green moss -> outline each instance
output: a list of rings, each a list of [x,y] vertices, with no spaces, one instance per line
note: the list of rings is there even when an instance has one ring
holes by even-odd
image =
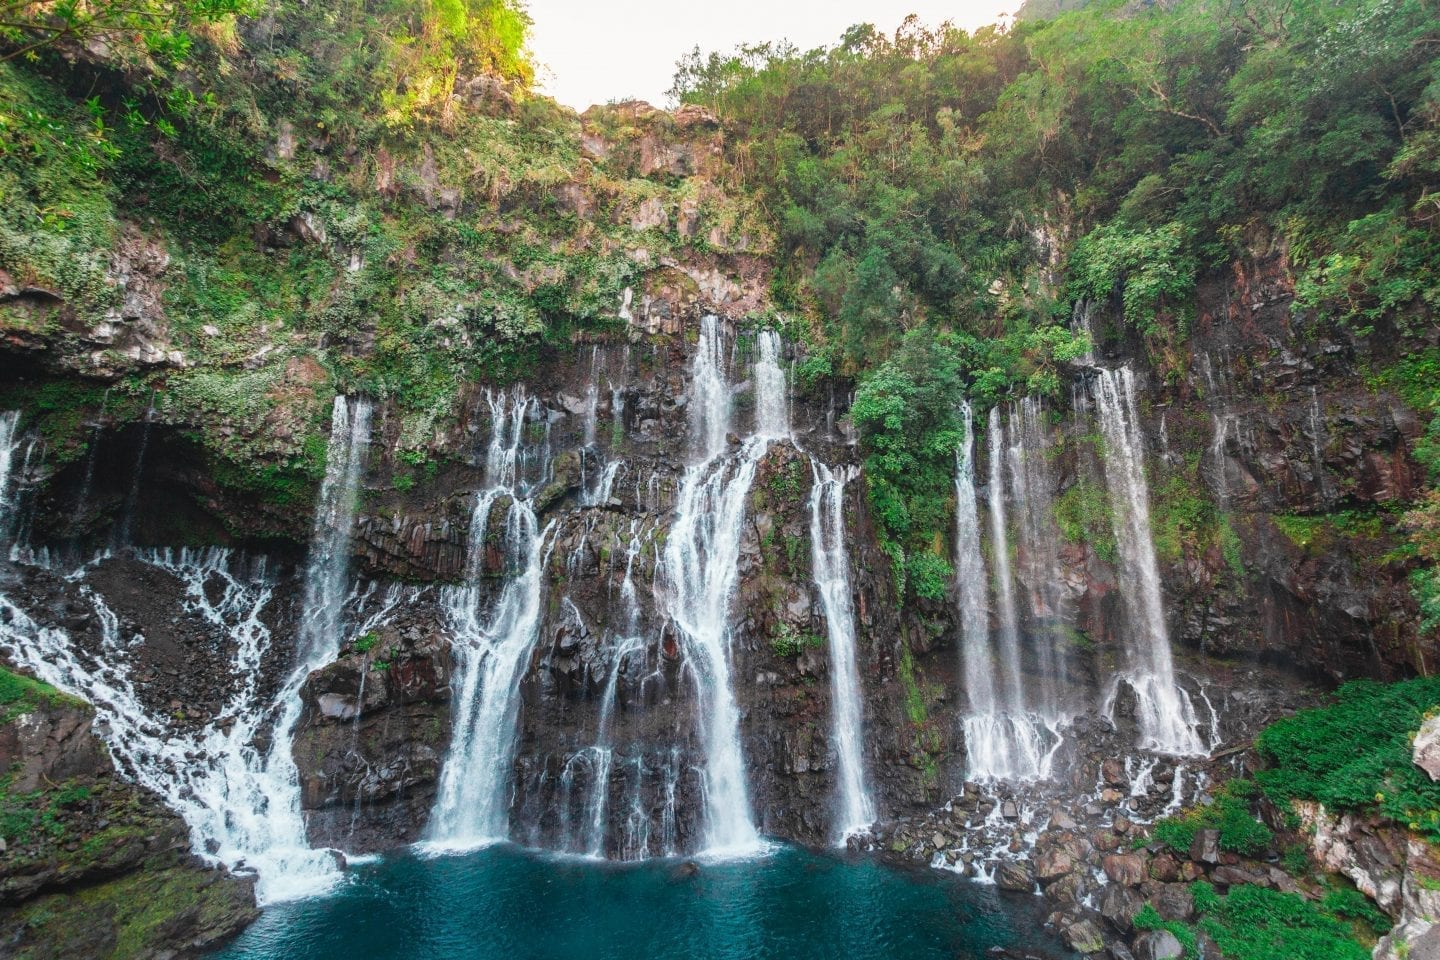
[[[234,928],[254,914],[245,887],[219,881],[216,873],[189,865],[167,865],[153,860],[146,868],[73,892],[36,898],[19,909],[16,919],[26,933],[13,956],[18,960],[50,960],[56,958],[94,955],[97,945],[106,944],[108,960],[127,960],[147,956],[174,940],[176,924],[213,935]]]
[[[1298,514],[1276,515],[1272,518],[1278,529],[1296,546],[1308,553],[1318,555],[1326,553],[1340,545],[1352,545],[1359,541],[1374,541],[1385,537],[1388,527],[1386,517],[1372,509],[1347,509],[1325,514]]]
[[[1098,484],[1083,478],[1076,481],[1057,498],[1054,505],[1055,517],[1061,534],[1068,543],[1089,545],[1104,562],[1114,564],[1117,559],[1117,549],[1113,531],[1113,515],[1108,493]]]
[[[19,716],[38,706],[69,706],[88,709],[84,702],[30,677],[0,667],[0,725],[10,723]]]

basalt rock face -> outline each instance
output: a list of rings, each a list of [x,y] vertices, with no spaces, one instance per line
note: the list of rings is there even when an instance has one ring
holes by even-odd
[[[1404,566],[1384,559],[1399,543],[1390,516],[1419,494],[1423,479],[1410,451],[1423,426],[1399,397],[1375,386],[1373,374],[1395,360],[1383,331],[1365,338],[1315,335],[1315,318],[1296,307],[1285,250],[1280,249],[1235,265],[1232,276],[1215,279],[1200,289],[1188,368],[1167,387],[1153,389],[1152,415],[1170,443],[1155,452],[1170,465],[1199,456],[1199,474],[1219,512],[1227,516],[1239,546],[1228,562],[1223,548],[1185,549],[1166,570],[1178,640],[1207,653],[1294,665],[1332,682],[1358,676],[1399,677],[1424,668],[1425,657]]]
[[[339,658],[308,677],[293,750],[310,842],[360,854],[424,839],[453,732],[457,666],[453,589],[473,584],[484,620],[517,572],[503,540],[510,501],[495,500],[483,542],[473,538],[475,495],[491,483],[486,452],[501,413],[526,397],[519,452],[536,483],[526,494],[545,537],[538,626],[518,674],[508,833],[536,846],[622,858],[693,852],[703,846],[706,754],[696,678],[669,612],[665,551],[686,466],[693,463],[691,357],[700,315],[722,304],[736,451],[755,417],[752,339],[737,321],[761,273],[729,274],[728,287],[700,263],[676,264],[630,295],[624,335],[556,352],[518,386],[461,385],[453,419],[435,424],[423,469],[401,457],[407,422],[397,409],[378,402],[351,547],[352,591]],[[1122,692],[1108,700],[1127,623],[1104,497],[1106,479],[1087,392],[1095,371],[1077,363],[1072,398],[1048,407],[1047,498],[1064,510],[1098,492],[1096,514],[1062,526],[1052,584],[1022,545],[1015,557],[1027,680],[1040,680],[1040,639],[1062,637],[1068,647],[1063,676],[1049,678],[1075,709],[1044,789],[999,791],[966,784],[959,618],[952,600],[898,602],[894,571],[878,543],[840,377],[791,388],[789,437],[772,439],[747,494],[730,620],[730,662],[750,804],[762,833],[808,843],[834,842],[839,783],[825,618],[810,565],[811,460],[858,472],[845,489],[845,518],[863,710],[863,759],[880,818],[879,845],[907,858],[989,875],[1007,887],[1044,890],[1077,949],[1122,928],[1145,901],[1180,913],[1184,864],[1129,852],[1130,826],[1196,797],[1231,770],[1227,761],[1157,762],[1136,753],[1135,704]],[[1415,418],[1363,372],[1385,358],[1369,343],[1306,340],[1280,257],[1271,255],[1202,287],[1188,353],[1110,335],[1115,304],[1095,307],[1096,364],[1139,372],[1141,425],[1169,627],[1186,689],[1216,710],[1207,745],[1224,752],[1244,745],[1263,722],[1314,697],[1316,685],[1356,676],[1401,677],[1434,657],[1415,634],[1412,604],[1384,512],[1416,494]],[[184,583],[130,545],[204,541],[269,554],[273,597],[262,615],[276,639],[259,682],[273,689],[294,664],[307,508],[258,510],[244,493],[217,483],[185,429],[158,418],[117,429],[97,423],[92,456],[28,476],[23,524],[30,543],[114,548],[85,573],[133,636],[137,693],[148,709],[186,728],[220,720],[235,684],[225,637],[184,615]],[[39,562],[12,569],[36,620],[64,626],[91,658],[101,656],[100,628],[77,586]],[[285,382],[295,397],[311,401],[318,382],[301,364]],[[636,164],[698,163],[641,152]],[[111,532],[123,517],[129,543]],[[63,757],[63,736],[44,749]]]
[[[50,692],[7,706],[0,727],[0,766],[9,771],[3,792],[10,842],[0,849],[0,933],[8,956],[30,960],[110,955],[122,939],[135,957],[201,957],[248,925],[258,914],[253,905],[252,882],[207,866],[189,852],[190,840],[185,823],[155,795],[118,774],[92,726],[93,713],[89,706]]]
[[[534,401],[519,454],[544,474],[531,495],[540,528],[549,527],[537,637],[520,678],[511,835],[539,846],[626,857],[693,851],[702,845],[704,754],[693,678],[667,614],[663,549],[689,450],[687,348],[679,339],[664,347],[594,348],[534,379],[550,389],[523,388]],[[457,635],[445,592],[472,575],[480,588],[482,617],[494,608],[514,571],[501,541],[508,507],[503,499],[493,507],[485,543],[471,545],[473,492],[483,488],[493,403],[513,403],[517,394],[473,391],[469,416],[458,428],[468,440],[469,461],[448,466],[422,491],[381,493],[357,520],[355,555],[362,576],[388,581],[404,575],[423,581],[355,637],[339,659],[310,678],[295,749],[312,841],[364,852],[423,837],[447,743],[454,673],[448,647]],[[818,844],[833,840],[836,785],[825,625],[810,570],[811,460],[852,467],[855,459],[829,384],[794,399],[792,438],[775,440],[758,464],[747,500],[731,626],[732,665],[752,801],[761,830]],[[853,566],[862,684],[877,717],[865,743],[873,780],[889,809],[912,810],[943,798],[956,752],[921,743],[905,713],[903,685],[896,676],[901,622],[887,565],[874,544],[861,481],[846,489],[847,526],[858,548]],[[742,357],[733,364],[735,431],[748,432],[753,388]],[[918,642],[918,671],[951,676],[952,651]]]
[[[382,615],[374,628],[362,631],[337,661],[312,675],[303,692],[304,706],[294,750],[309,833],[314,843],[362,854],[416,841],[433,805],[435,780],[449,739],[450,671],[449,633],[435,618],[435,610],[414,604],[416,594],[395,590],[393,617]]]

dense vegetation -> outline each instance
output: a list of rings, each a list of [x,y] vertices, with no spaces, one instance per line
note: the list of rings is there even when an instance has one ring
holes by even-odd
[[[1318,801],[1334,812],[1374,810],[1435,841],[1440,841],[1440,786],[1412,762],[1412,739],[1426,716],[1440,708],[1440,678],[1421,678],[1389,685],[1357,680],[1339,688],[1331,705],[1304,710],[1265,729],[1255,745],[1269,766],[1256,775],[1265,794],[1285,809],[1294,798]]]
[[[1283,252],[1293,273],[1303,337],[1342,336],[1365,345],[1376,379],[1422,412],[1429,427],[1417,453],[1432,480],[1440,483],[1440,401],[1433,316],[1440,258],[1440,29],[1426,0],[1041,4],[1011,27],[966,32],[908,21],[892,35],[857,25],[832,47],[807,51],[768,43],[681,61],[675,96],[716,111],[726,124],[727,162],[712,171],[730,190],[702,192],[665,173],[638,174],[630,158],[585,156],[576,116],[528,90],[527,16],[519,0],[368,0],[358,5],[181,0],[144,5],[18,5],[0,41],[0,255],[11,274],[94,316],[117,307],[108,253],[142,222],[170,255],[162,306],[185,367],[151,375],[128,364],[107,398],[77,403],[45,421],[56,459],[79,456],[87,437],[73,426],[150,402],[170,421],[196,425],[222,479],[283,503],[315,479],[328,391],[363,390],[393,402],[403,418],[402,455],[422,466],[454,413],[458,382],[512,378],[573,337],[615,333],[619,296],[678,248],[707,253],[706,237],[642,230],[646,259],[631,257],[627,212],[646,200],[700,202],[711,221],[742,225],[756,253],[776,237],[774,296],[793,333],[807,341],[801,386],[831,374],[858,378],[854,409],[883,544],[911,593],[936,598],[947,584],[950,479],[962,397],[979,413],[1020,393],[1063,397],[1073,361],[1093,346],[1071,326],[1077,305],[1098,304],[1096,338],[1145,351],[1162,377],[1185,370],[1197,290],[1244,260]],[[1239,538],[1226,516],[1194,494],[1194,468],[1156,488],[1157,540],[1166,559],[1215,543],[1239,575]],[[1409,513],[1411,580],[1427,629],[1440,629],[1440,500],[1436,494]],[[1067,539],[1109,550],[1104,503],[1077,487],[1061,505]],[[135,33],[104,19],[130,10],[153,16],[154,30]],[[615,136],[637,133],[632,115],[592,118]],[[106,55],[77,54],[76,39],[109,38]],[[56,316],[35,315],[15,322],[55,333]],[[562,199],[578,184],[593,205],[585,210]]]
[[[1185,949],[1185,958],[1199,958],[1197,933],[1203,932],[1219,947],[1222,956],[1255,960],[1366,960],[1376,932],[1389,928],[1385,917],[1354,889],[1336,888],[1317,903],[1302,896],[1247,884],[1232,886],[1223,897],[1208,882],[1198,881],[1190,885],[1198,918],[1193,924],[1164,920],[1148,904],[1134,919],[1138,930],[1170,930]]]
[[[866,447],[871,493],[895,555],[932,550],[942,523],[945,473],[957,428],[952,406],[926,411],[918,406],[967,394],[982,410],[1010,390],[1058,394],[1056,367],[1083,350],[1067,327],[1077,301],[1113,302],[1116,324],[1096,336],[1141,342],[1163,375],[1182,371],[1197,286],[1206,275],[1271,248],[1288,250],[1307,325],[1362,338],[1394,338],[1396,357],[1434,345],[1431,312],[1440,301],[1440,68],[1440,27],[1429,4],[1415,0],[1230,3],[1200,0],[1141,6],[1109,0],[1047,20],[1024,19],[1009,30],[965,32],[908,21],[893,37],[856,26],[833,48],[806,51],[770,43],[702,56],[698,49],[678,66],[673,93],[718,111],[736,130],[730,146],[737,183],[756,191],[775,220],[785,258],[776,285],[782,305],[810,317],[835,369],[862,376],[855,410]],[[1432,623],[1440,613],[1440,573],[1415,574]],[[1411,398],[1440,432],[1436,397]]]
[[[159,418],[191,428],[213,456],[216,477],[282,504],[317,478],[330,393],[356,389],[393,402],[403,418],[401,451],[415,462],[431,457],[436,425],[453,418],[459,383],[510,379],[577,332],[614,330],[622,290],[644,273],[615,237],[634,242],[620,212],[671,187],[636,176],[624,158],[611,165],[582,158],[578,117],[528,89],[527,15],[515,0],[375,1],[341,7],[276,0],[212,22],[181,15],[173,26],[186,38],[165,56],[126,32],[98,59],[63,43],[0,63],[0,262],[14,282],[54,294],[83,317],[100,317],[124,304],[109,272],[117,246],[142,259],[152,236],[168,255],[161,304],[168,343],[185,361],[153,372],[112,351],[101,351],[96,372],[119,371],[110,390],[72,390],[54,410],[40,397],[11,398],[35,412],[57,463],[80,456],[97,417],[119,423],[154,399]],[[7,315],[8,327],[26,337],[66,338],[56,310]],[[594,199],[590,225],[555,200],[555,187],[579,181]],[[684,240],[656,229],[642,239],[656,259]]]

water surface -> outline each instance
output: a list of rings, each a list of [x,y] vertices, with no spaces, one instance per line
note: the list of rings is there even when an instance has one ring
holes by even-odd
[[[350,882],[331,896],[275,906],[215,960],[611,960],[646,958],[685,960],[913,960],[981,960],[994,945],[1049,958],[1071,957],[1041,932],[1040,899],[1005,893],[932,870],[898,871],[873,862],[783,848],[759,859],[700,865],[692,875],[677,861],[624,865],[552,857],[501,845],[465,855],[427,858],[409,852],[353,868]]]

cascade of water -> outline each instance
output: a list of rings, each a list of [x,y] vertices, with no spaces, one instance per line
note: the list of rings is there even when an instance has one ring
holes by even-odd
[[[509,790],[518,736],[519,684],[538,636],[544,571],[549,559],[554,521],[541,530],[529,496],[525,465],[534,459],[524,448],[526,418],[540,413],[538,403],[521,391],[487,394],[493,427],[486,457],[486,488],[477,494],[468,543],[466,584],[445,589],[440,596],[454,635],[455,663],[451,743],[441,774],[427,835],[432,850],[459,850],[505,840],[509,833]],[[512,572],[488,618],[481,608],[484,593],[480,584],[492,510],[502,497],[510,500],[502,536],[506,570]],[[542,483],[550,471],[547,439],[533,471]]]
[[[99,727],[120,767],[158,795],[188,823],[195,852],[213,861],[258,874],[256,897],[262,905],[322,892],[340,878],[332,854],[308,848],[297,773],[290,750],[294,718],[298,715],[298,684],[289,680],[272,700],[262,693],[263,661],[271,642],[271,632],[261,618],[273,589],[262,562],[248,569],[225,550],[144,551],[136,557],[172,574],[186,586],[185,609],[225,635],[234,647],[229,669],[237,684],[222,715],[196,731],[172,729],[165,715],[150,715],[132,680],[132,647],[143,638],[120,636],[117,618],[100,595],[86,584],[79,591],[93,609],[102,632],[99,657],[82,652],[63,631],[40,627],[7,599],[0,597],[6,615],[0,628],[0,643],[42,680],[90,701],[103,721]],[[270,750],[260,749],[268,734]]]
[[[678,490],[674,523],[665,544],[662,565],[668,616],[677,629],[701,704],[699,713],[706,756],[703,783],[706,808],[706,847],[713,853],[742,854],[758,850],[762,845],[751,815],[739,731],[739,712],[732,688],[730,658],[731,623],[729,609],[737,578],[745,503],[759,461],[768,448],[768,436],[750,436],[733,456],[724,456],[730,419],[729,385],[726,377],[724,344],[715,317],[705,317],[692,367],[691,423],[695,444],[703,459],[686,470]],[[756,425],[781,435],[788,430],[788,416],[784,409],[784,376],[777,363],[778,349],[763,348],[753,370],[757,387]]]
[[[714,315],[707,315],[702,319],[701,334],[691,368],[690,430],[698,459],[708,462],[725,451],[731,411],[731,388],[726,375],[725,342],[719,331],[719,321]]]
[[[990,425],[991,470],[990,479],[990,508],[998,606],[1000,610],[1000,650],[1003,681],[997,674],[990,638],[989,615],[975,481],[973,419],[969,404],[963,405],[964,439],[957,453],[956,486],[957,515],[956,536],[957,591],[962,625],[965,687],[970,708],[962,723],[967,752],[969,778],[980,780],[1030,780],[1047,776],[1058,737],[1039,717],[1025,712],[1019,669],[1019,641],[1013,593],[1010,586],[1009,549],[1000,472],[1003,431],[997,411],[992,410]]]
[[[848,836],[868,828],[875,819],[875,805],[868,788],[862,755],[863,713],[857,658],[857,647],[844,524],[844,494],[846,479],[812,458],[812,489],[810,499],[810,527],[812,566],[826,621],[830,653],[833,738],[839,762],[838,842],[843,845]]]
[[[1143,747],[1177,755],[1204,753],[1195,712],[1189,696],[1176,682],[1149,519],[1148,489],[1143,470],[1143,441],[1136,402],[1133,372],[1128,367],[1117,370],[1098,369],[1095,382],[1096,402],[1104,441],[1104,464],[1111,501],[1114,531],[1120,557],[1121,591],[1130,622],[1130,671],[1122,678],[1136,694]]]
[[[8,531],[11,511],[15,500],[10,494],[10,483],[14,465],[15,456],[21,446],[21,441],[17,434],[20,415],[19,411],[0,412],[0,536]]]
[[[1023,710],[1023,701],[1019,630],[1017,607],[1014,595],[1010,545],[1004,493],[1005,432],[998,406],[990,410],[988,434],[990,459],[988,489],[995,584],[999,618],[1000,651],[1002,680],[1000,704],[1005,713],[1016,714]]]
[[[1009,457],[1012,500],[1019,538],[1020,579],[1026,585],[1033,619],[1064,623],[1069,616],[1060,559],[1060,534],[1055,518],[1053,494],[1054,484],[1050,470],[1050,438],[1039,399],[1027,396],[1018,403],[1011,416]],[[1061,716],[1060,692],[1068,671],[1068,656],[1055,630],[1043,631],[1035,642],[1037,682],[1030,693],[1029,707],[1052,719]]]
[[[594,345],[592,351],[588,381],[586,387],[583,438],[585,448],[594,448],[596,441],[599,394],[599,369],[600,365],[599,346]]]
[[[785,438],[790,434],[788,388],[784,371],[780,364],[781,344],[779,334],[772,330],[762,330],[757,335],[758,358],[754,368],[755,406],[755,435],[768,438]]]
[[[326,470],[316,507],[303,593],[303,618],[299,633],[301,683],[310,671],[332,660],[338,650],[341,632],[341,617],[348,588],[350,542],[362,467],[369,441],[371,406],[367,399],[336,396],[332,409],[332,427],[327,449]]]
[[[598,475],[593,487],[582,490],[582,504],[586,506],[603,506],[613,497],[615,482],[625,470],[625,461],[617,459],[608,462]]]
[[[1214,482],[1217,504],[1222,512],[1228,510],[1229,500],[1228,459],[1226,452],[1226,446],[1234,419],[1231,414],[1212,414],[1212,439],[1210,451],[1214,474]]]
[[[1093,367],[1097,363],[1095,351],[1096,343],[1092,323],[1093,305],[1088,298],[1082,298],[1074,304],[1072,316],[1072,328],[1074,333],[1082,335],[1086,338],[1088,346],[1084,354],[1076,359],[1079,364],[1086,367]]]

